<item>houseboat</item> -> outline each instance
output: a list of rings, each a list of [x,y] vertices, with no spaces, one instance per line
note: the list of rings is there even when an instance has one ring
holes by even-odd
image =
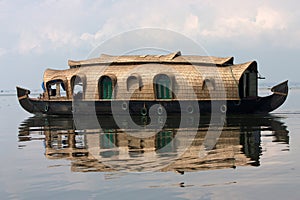
[[[283,82],[271,88],[273,94],[263,97],[258,96],[258,77],[257,62],[253,61],[241,64],[234,64],[234,57],[222,58],[209,56],[181,55],[181,51],[164,55],[131,55],[113,56],[103,54],[96,58],[78,61],[68,60],[69,69],[63,70],[47,69],[44,74],[43,87],[43,93],[37,98],[29,97],[30,91],[17,86],[17,96],[22,107],[27,111],[34,114],[63,115],[71,115],[80,110],[80,114],[90,114],[94,112],[98,115],[125,114],[140,115],[147,116],[151,110],[159,115],[166,114],[205,114],[215,112],[230,114],[248,114],[255,113],[266,114],[276,109],[284,103],[288,94],[288,81]]]

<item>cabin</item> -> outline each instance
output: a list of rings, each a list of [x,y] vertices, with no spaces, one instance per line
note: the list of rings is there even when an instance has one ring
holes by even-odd
[[[62,101],[76,98],[84,100],[102,101],[121,100],[149,100],[154,101],[165,100],[169,101],[176,100],[217,100],[226,98],[226,100],[237,100],[254,97],[257,97],[257,85],[258,78],[257,63],[254,61],[241,64],[233,64],[233,57],[222,58],[207,56],[182,56],[180,51],[166,55],[135,55],[113,56],[103,54],[97,58],[79,61],[68,60],[69,69],[63,70],[59,70],[47,69],[44,74],[44,81],[43,86],[45,90],[43,95],[43,99],[48,100]]]

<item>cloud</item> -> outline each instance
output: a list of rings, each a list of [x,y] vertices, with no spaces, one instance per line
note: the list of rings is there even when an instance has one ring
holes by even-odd
[[[3,48],[0,48],[0,57],[6,54],[7,52],[7,50]]]
[[[13,75],[19,66],[25,66],[19,76],[14,75],[16,80],[24,79],[23,73],[29,73],[28,67],[40,69],[40,65],[54,66],[63,65],[65,60],[69,58],[79,59],[87,56],[92,49],[111,38],[135,29],[152,28],[165,29],[180,33],[204,46],[212,55],[234,55],[242,58],[243,53],[258,58],[263,56],[265,64],[272,72],[275,67],[278,71],[278,77],[281,78],[283,73],[282,63],[289,62],[292,67],[296,61],[300,46],[300,14],[298,7],[298,1],[294,0],[284,1],[279,0],[269,1],[254,0],[250,1],[230,0],[226,1],[196,0],[180,1],[169,0],[161,1],[157,0],[149,1],[126,0],[110,1],[105,0],[91,1],[82,0],[66,1],[47,0],[41,1],[18,1],[0,0],[0,23],[2,28],[0,32],[0,53],[2,66],[10,65],[13,60],[15,65],[9,69]],[[123,50],[130,47],[131,42],[140,39],[136,37],[131,40],[121,42]],[[173,47],[184,45],[185,41],[172,42]],[[280,64],[273,57],[280,53],[280,59],[285,61]],[[296,78],[295,69],[284,73],[286,77],[289,73]],[[187,44],[184,48],[190,48]],[[13,86],[13,80],[9,80]],[[24,59],[16,59],[16,57]]]
[[[193,14],[189,14],[189,15],[185,17],[185,22],[183,26],[186,33],[190,35],[194,35],[198,34],[200,29],[199,24],[199,18],[198,16]]]
[[[288,27],[286,27],[287,22],[284,19],[286,18],[280,12],[273,10],[269,8],[258,8],[256,15],[251,15],[242,17],[230,16],[220,16],[215,19],[212,26],[208,26],[200,33],[204,36],[221,38],[225,38],[241,36],[248,36],[252,37],[257,36],[265,32],[283,30]]]
[[[139,28],[149,27],[167,29],[179,32],[198,41],[203,41],[207,44],[230,43],[234,45],[251,46],[259,44],[267,40],[269,45],[293,48],[300,46],[300,33],[299,15],[296,8],[292,13],[294,1],[284,2],[280,1],[264,2],[257,0],[249,2],[242,2],[235,0],[230,0],[225,2],[204,0],[200,1],[152,1],[127,1],[123,0],[117,1],[97,1],[93,2],[80,0],[72,1],[72,7],[68,1],[59,1],[47,0],[42,2],[33,2],[20,4],[9,1],[2,1],[1,6],[7,10],[0,15],[0,22],[8,24],[6,38],[10,37],[11,33],[19,36],[12,41],[13,48],[19,53],[24,54],[32,52],[40,53],[52,50],[68,48],[92,48],[104,41],[122,32]],[[18,9],[18,15],[6,11]]]
[[[40,38],[34,37],[34,34],[32,34],[29,32],[22,32],[20,35],[19,43],[17,48],[19,53],[22,54],[26,54],[32,51],[37,52],[41,52],[41,43]]]
[[[68,1],[59,1],[47,0],[45,1],[40,1],[21,3],[10,1],[1,1],[1,6],[0,23],[5,29],[1,30],[2,37],[0,40],[1,43],[6,43],[7,48],[20,54],[35,53],[41,53],[59,48],[75,48],[80,46],[81,39],[80,38],[81,33],[87,30],[87,25],[81,22],[88,19],[85,7],[89,5],[84,1],[76,0],[72,1],[72,7]],[[12,42],[6,42],[6,40],[10,40]],[[16,14],[15,10],[19,11]]]
[[[91,44],[95,45],[121,32],[138,28],[149,27],[164,28],[182,33],[197,40],[202,40],[214,44],[223,42],[245,46],[251,46],[258,45],[267,40],[269,45],[295,48],[300,45],[300,40],[296,33],[300,31],[299,22],[295,19],[299,16],[291,16],[289,10],[291,6],[283,2],[277,5],[262,3],[256,1],[244,3],[232,0],[228,2],[221,2],[197,1],[175,2],[167,1],[156,3],[151,2],[151,7],[148,2],[138,3],[124,3],[124,1],[118,1],[118,4],[114,4],[109,12],[112,13],[96,32],[86,32],[81,35],[81,39]],[[288,30],[297,28],[297,30],[292,32]]]
[[[48,40],[52,43],[59,47],[67,44],[71,46],[76,46],[78,43],[78,37],[75,35],[70,31],[57,29],[54,27],[48,27],[40,31],[41,36],[44,40]]]
[[[261,7],[257,9],[257,14],[255,18],[255,22],[254,25],[264,30],[270,29],[275,30],[281,30],[287,28],[286,26],[287,24],[287,18],[284,13],[274,9],[267,7]]]
[[[38,53],[42,53],[46,51],[47,50],[69,47],[75,48],[80,46],[81,39],[75,34],[71,31],[60,29],[56,27],[49,26],[47,27],[42,27],[36,30],[31,30],[23,31],[20,35],[19,39],[18,46],[19,53],[24,54],[32,52]]]

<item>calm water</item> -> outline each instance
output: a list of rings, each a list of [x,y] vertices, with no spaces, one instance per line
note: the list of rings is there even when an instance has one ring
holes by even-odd
[[[146,133],[146,137],[141,138],[135,137],[142,130],[136,130],[129,127],[121,130],[108,118],[98,119],[103,129],[91,125],[78,129],[72,119],[59,117],[34,117],[22,110],[15,96],[0,96],[1,129],[0,142],[0,154],[2,158],[0,172],[0,193],[1,199],[159,199],[300,199],[300,106],[297,102],[300,98],[300,90],[292,89],[285,105],[268,117],[252,116],[238,116],[227,118],[222,129],[216,127],[210,128],[207,119],[202,119],[196,127],[192,118],[186,119],[184,127],[178,128],[178,118],[169,118],[162,130],[153,129],[145,126],[141,133]],[[142,125],[147,124],[148,119],[136,118],[135,121]],[[124,121],[125,126],[129,122]]]

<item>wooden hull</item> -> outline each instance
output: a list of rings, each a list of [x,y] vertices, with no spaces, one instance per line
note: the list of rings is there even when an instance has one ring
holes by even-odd
[[[238,101],[234,100],[214,101],[201,101],[185,100],[180,102],[175,100],[171,101],[163,101],[165,100],[157,101],[148,100],[142,101],[131,101],[127,102],[122,100],[92,101],[78,100],[74,101],[58,101],[50,100],[46,101],[41,99],[34,99],[29,97],[30,91],[19,87],[17,87],[17,93],[21,106],[27,111],[34,114],[63,115],[73,115],[74,113],[85,114],[110,115],[115,114],[120,114],[145,115],[149,115],[149,108],[156,106],[154,110],[158,115],[162,115],[166,112],[168,114],[201,114],[209,114],[213,112],[231,114],[266,114],[280,107],[286,100],[288,92],[288,82],[286,81],[272,88],[273,94],[265,97],[259,97],[245,98]]]

